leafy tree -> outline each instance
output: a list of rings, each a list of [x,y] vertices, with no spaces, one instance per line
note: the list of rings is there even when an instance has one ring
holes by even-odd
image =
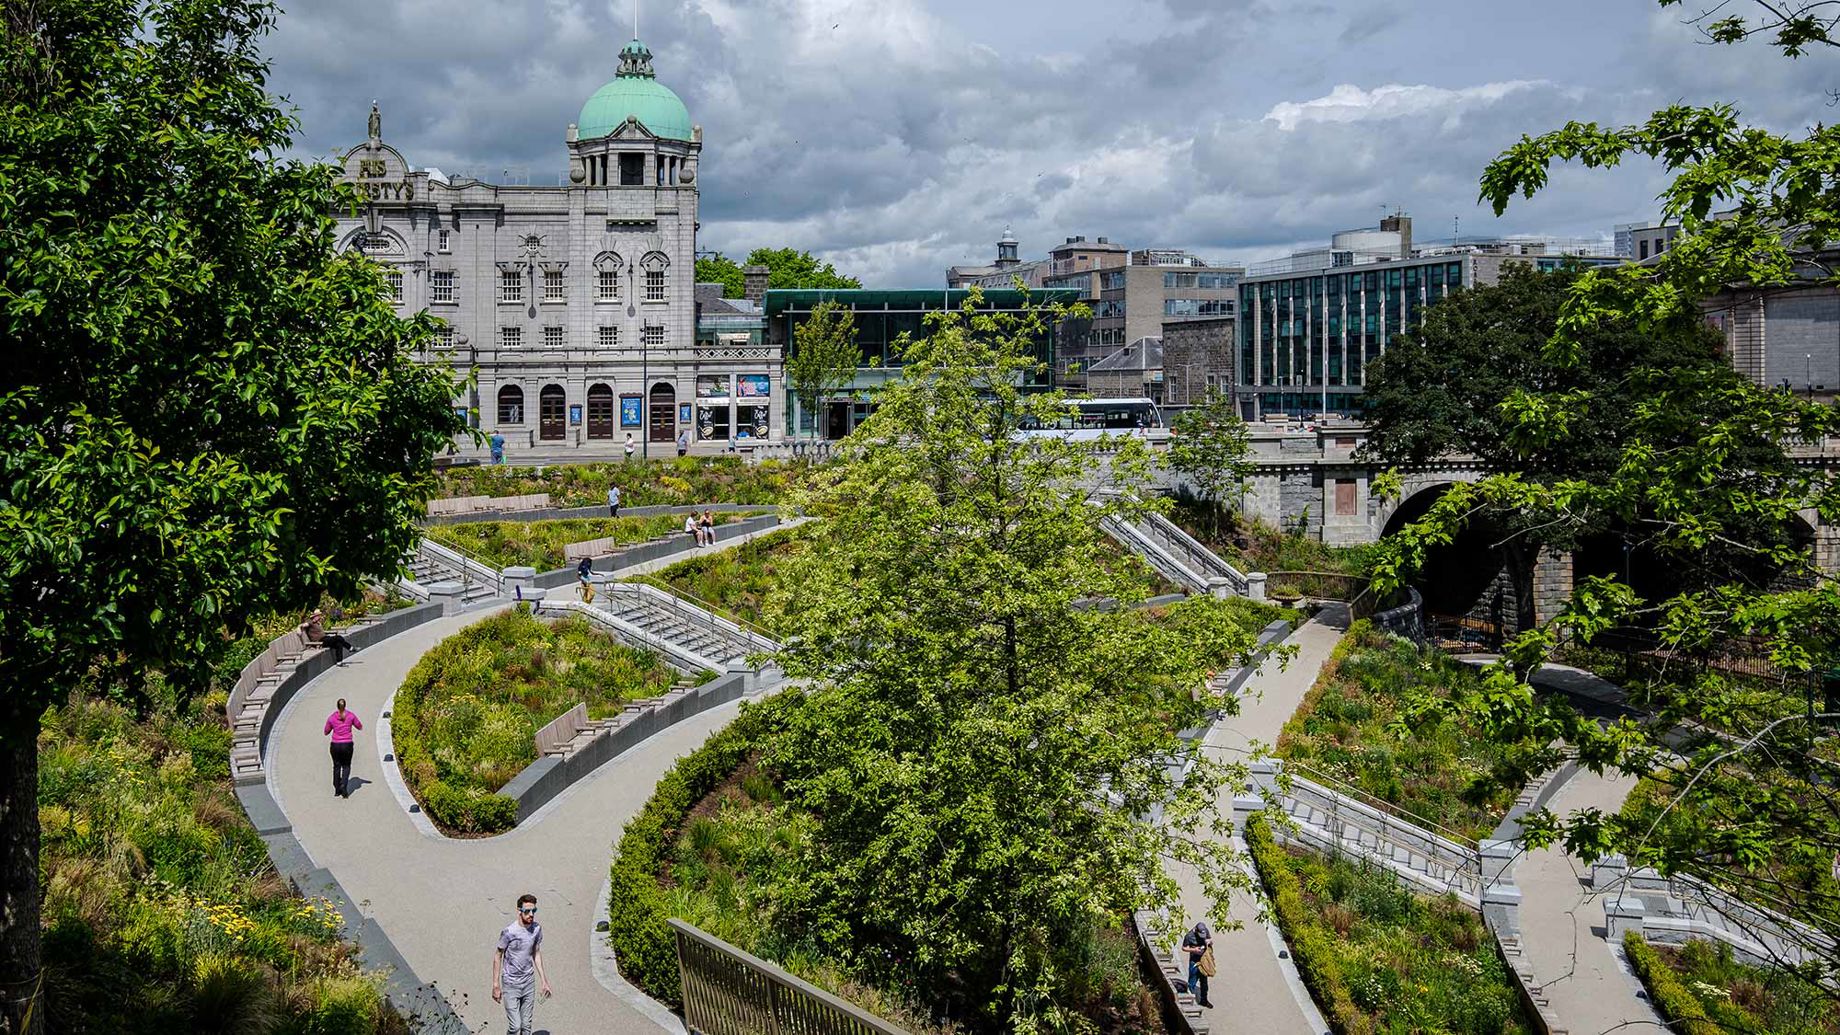
[[[815,435],[823,426],[822,403],[833,393],[848,385],[862,364],[861,350],[857,344],[853,310],[828,299],[816,305],[809,317],[795,329],[793,347],[785,360],[785,376],[801,409],[812,416]]]
[[[1213,505],[1212,516],[1215,533],[1219,531],[1221,514],[1230,492],[1241,487],[1255,466],[1250,459],[1250,440],[1245,422],[1240,418],[1232,398],[1216,387],[1210,387],[1202,403],[1179,414],[1172,425],[1167,459],[1170,467],[1191,479],[1198,487],[1201,497]]]
[[[748,256],[745,263],[737,263],[718,252],[696,261],[696,277],[699,282],[718,282],[724,284],[724,297],[739,298],[745,295],[745,266],[766,266],[769,270],[768,288],[777,289],[850,289],[862,287],[859,279],[838,273],[832,264],[820,262],[808,252],[789,248],[772,249],[756,248]]]
[[[383,297],[380,271],[360,257],[335,257],[333,208],[356,203],[327,167],[278,160],[294,127],[267,92],[258,43],[277,17],[267,0],[44,0],[5,6],[0,54],[0,334],[9,345],[0,396],[0,980],[17,1031],[16,995],[39,987],[36,743],[40,714],[85,673],[165,669],[169,681],[196,686],[229,631],[242,631],[250,616],[354,591],[364,577],[392,574],[414,541],[433,456],[459,429],[451,373],[412,360],[437,326],[428,315],[402,320]]]
[[[1581,274],[1577,267],[1542,273],[1520,263],[1506,268],[1499,284],[1459,292],[1438,301],[1369,368],[1366,386],[1371,434],[1366,451],[1371,458],[1391,465],[1420,465],[1450,453],[1477,456],[1491,472],[1533,478],[1594,478],[1614,473],[1633,425],[1630,418],[1672,376],[1688,374],[1709,384],[1731,384],[1738,377],[1718,353],[1720,341],[1694,314],[1680,313],[1663,323],[1645,327],[1632,320],[1608,320],[1578,331],[1576,359],[1546,354],[1563,306]],[[1582,537],[1605,529],[1618,515],[1606,510],[1560,522],[1493,515],[1506,526],[1500,539],[1502,558],[1515,585],[1519,630],[1534,625],[1533,576],[1540,549],[1574,549]],[[1529,435],[1518,410],[1503,405],[1519,391],[1536,391],[1553,398],[1589,398],[1589,405],[1578,407],[1562,436],[1547,438]]]
[[[1831,935],[1840,934],[1840,896],[1830,871],[1840,845],[1840,803],[1832,792],[1837,704],[1820,690],[1820,677],[1840,666],[1840,584],[1814,567],[1795,531],[1799,511],[1828,524],[1840,521],[1840,486],[1820,465],[1789,462],[1808,445],[1840,435],[1840,410],[1702,369],[1685,367],[1659,380],[1630,413],[1611,470],[1582,478],[1562,471],[1500,476],[1449,492],[1422,521],[1388,544],[1378,570],[1394,579],[1422,559],[1424,549],[1482,513],[1511,513],[1521,521],[1578,522],[1613,513],[1630,543],[1640,542],[1670,567],[1696,576],[1683,590],[1647,600],[1616,576],[1583,579],[1560,618],[1517,639],[1481,691],[1463,703],[1510,752],[1488,779],[1514,785],[1555,762],[1559,742],[1574,746],[1586,766],[1652,776],[1656,793],[1621,813],[1536,814],[1528,825],[1531,844],[1558,839],[1585,858],[1621,851],[1637,864],[1703,877]],[[1675,177],[1661,195],[1663,215],[1682,224],[1674,244],[1654,262],[1582,273],[1570,286],[1544,359],[1558,368],[1585,362],[1591,334],[1606,326],[1664,327],[1694,317],[1698,300],[1731,283],[1769,289],[1831,277],[1824,262],[1840,229],[1840,186],[1830,174],[1840,147],[1835,129],[1817,126],[1798,139],[1742,126],[1730,107],[1673,106],[1629,128],[1576,123],[1510,147],[1483,174],[1482,193],[1498,210],[1543,188],[1554,160],[1604,168],[1636,156],[1657,160]],[[1631,688],[1652,719],[1599,725],[1553,699],[1536,699],[1520,677],[1564,645],[1592,642],[1617,626],[1636,626],[1659,648]],[[1552,450],[1586,446],[1579,435],[1605,390],[1515,387],[1501,405],[1511,438]],[[1792,56],[1827,40],[1825,23],[1806,17],[1818,4],[1762,5],[1779,47]],[[1816,988],[1833,997],[1840,966],[1828,940],[1808,939]],[[1767,681],[1728,674],[1732,657],[1770,667]],[[1710,35],[1731,43],[1755,34],[1730,22]]]
[[[1039,308],[1008,316],[978,309],[976,291],[961,311],[935,317],[928,337],[905,344],[903,378],[882,391],[877,410],[844,445],[844,464],[823,471],[800,505],[827,520],[825,544],[794,558],[771,605],[789,646],[780,658],[788,673],[811,681],[810,699],[766,753],[793,801],[814,817],[814,835],[780,896],[780,917],[794,932],[871,981],[896,983],[985,1031],[1077,1030],[1062,992],[1094,930],[1134,907],[1175,903],[1165,857],[1197,864],[1217,898],[1245,877],[1228,862],[1213,801],[1227,769],[1206,759],[1180,775],[1166,765],[1180,727],[1201,718],[1195,694],[1209,657],[1245,656],[1253,638],[1223,620],[1180,631],[1090,608],[1091,597],[1141,601],[1145,586],[1112,562],[1098,519],[1131,510],[1130,496],[1092,496],[1099,460],[1088,445],[1017,435],[1029,420],[1052,420],[1066,410],[1058,396],[1026,396],[1018,386],[1041,368],[1028,348],[1058,314]],[[1141,443],[1129,443],[1110,460],[1116,485],[1141,491],[1151,462]]]

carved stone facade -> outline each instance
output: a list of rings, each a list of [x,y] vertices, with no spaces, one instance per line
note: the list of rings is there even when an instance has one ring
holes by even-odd
[[[693,439],[764,436],[779,424],[771,403],[780,373],[776,359],[734,348],[698,347],[694,287],[701,127],[691,126],[677,96],[653,80],[649,52],[635,40],[622,52],[620,74],[583,108],[583,129],[567,127],[567,184],[553,187],[495,184],[413,168],[383,137],[380,114],[373,105],[367,140],[344,153],[344,176],[366,200],[356,215],[340,213],[340,248],[358,248],[388,268],[392,291],[403,313],[426,309],[447,323],[433,358],[463,373],[476,367],[478,385],[456,397],[482,431],[503,435],[510,458],[562,459],[587,452],[616,455],[629,432],[650,451],[671,445],[682,430]]]

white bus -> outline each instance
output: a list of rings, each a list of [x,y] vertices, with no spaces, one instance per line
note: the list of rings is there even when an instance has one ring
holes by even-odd
[[[1073,440],[1094,440],[1106,435],[1161,439],[1165,430],[1161,415],[1154,402],[1147,398],[1126,399],[1068,399],[1068,413],[1051,421],[1029,421],[1020,433],[1026,437],[1057,437]]]

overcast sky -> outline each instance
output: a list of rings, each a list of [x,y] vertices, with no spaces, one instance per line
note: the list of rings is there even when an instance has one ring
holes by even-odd
[[[740,256],[756,245],[806,247],[874,286],[939,286],[947,264],[987,262],[1006,223],[1032,258],[1071,234],[1104,235],[1133,247],[1183,247],[1220,260],[1258,261],[1374,221],[1395,205],[1413,216],[1420,240],[1478,233],[1607,234],[1612,224],[1648,218],[1662,181],[1651,168],[1557,175],[1546,192],[1497,219],[1475,203],[1480,170],[1506,144],[1574,118],[1629,122],[1668,102],[1732,102],[1754,123],[1789,131],[1832,116],[1825,90],[1840,84],[1840,67],[1824,52],[1792,62],[1761,46],[1706,47],[1679,11],[1648,0],[1297,0],[651,0],[639,16],[658,73],[704,129],[700,247]],[[269,41],[274,88],[299,109],[302,152],[325,155],[362,141],[370,101],[381,102],[385,137],[413,163],[499,179],[507,168],[548,184],[567,168],[563,134],[587,97],[615,72],[618,50],[632,34],[632,0],[283,0],[290,9]]]

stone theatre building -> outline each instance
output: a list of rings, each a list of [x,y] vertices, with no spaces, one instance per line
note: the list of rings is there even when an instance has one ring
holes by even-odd
[[[692,439],[764,436],[779,423],[773,399],[779,372],[765,346],[738,348],[731,343],[697,345],[694,277],[702,132],[674,92],[656,80],[649,50],[636,39],[621,50],[617,76],[590,96],[566,134],[566,186],[499,185],[417,169],[383,139],[380,112],[372,106],[367,140],[343,154],[343,175],[366,199],[357,215],[340,214],[340,248],[357,248],[386,267],[391,294],[404,313],[425,308],[446,322],[437,349],[459,370],[478,369],[478,385],[455,402],[477,415],[477,427],[504,435],[510,455],[555,456],[617,450],[629,432],[639,441],[668,445],[685,429]]]

